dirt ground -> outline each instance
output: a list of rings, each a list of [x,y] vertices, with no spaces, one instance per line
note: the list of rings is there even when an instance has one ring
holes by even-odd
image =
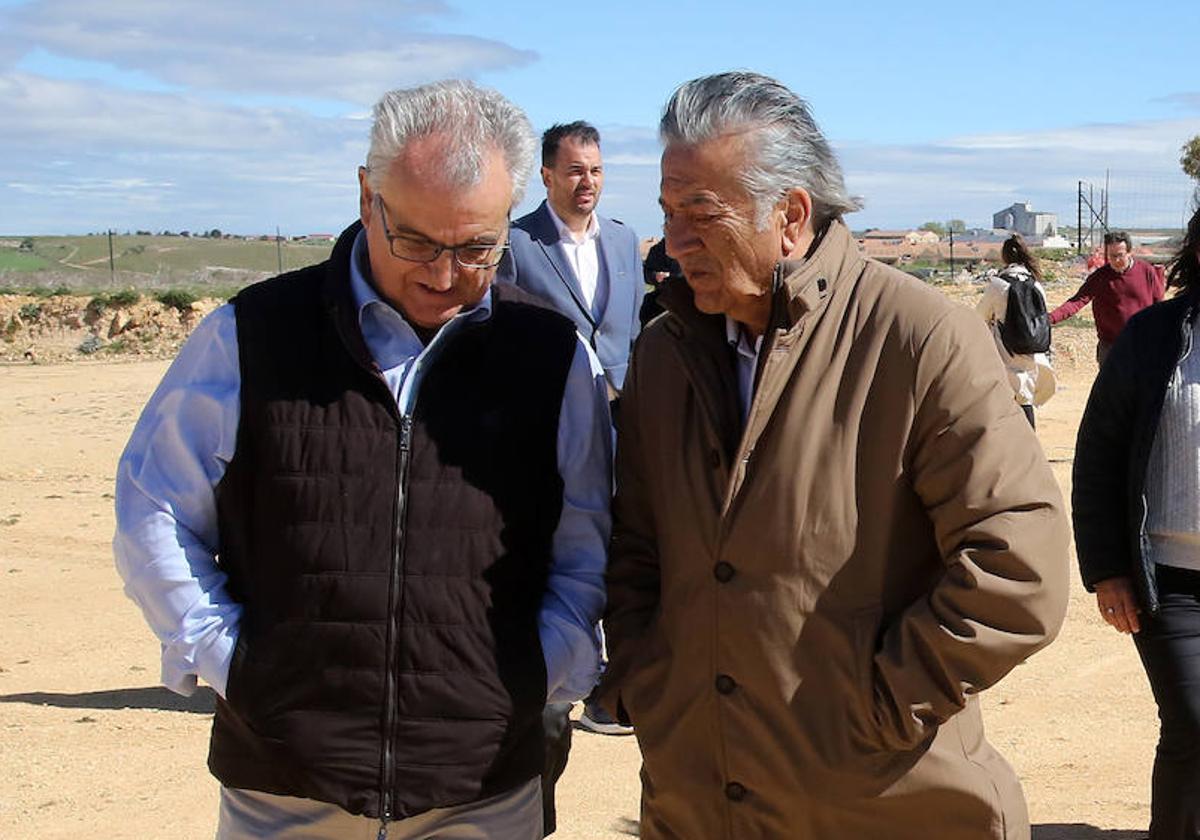
[[[180,698],[158,686],[158,646],[132,603],[125,598],[110,558],[114,464],[144,401],[166,368],[166,360],[84,360],[68,363],[16,362],[0,366],[0,769],[0,838],[209,838],[215,827],[217,786],[204,767],[213,696],[204,688],[193,698]],[[1089,596],[1075,580],[1066,625],[1057,641],[983,696],[989,736],[1016,768],[1023,781],[1038,840],[1122,840],[1143,836],[1148,820],[1149,777],[1157,726],[1155,710],[1132,643],[1102,623]],[[636,832],[639,757],[635,740],[576,731],[571,762],[559,787],[559,839],[625,838]],[[1095,370],[1089,326],[1055,332],[1059,392],[1039,413],[1038,435],[1068,498],[1075,431]],[[977,289],[949,289],[952,296],[969,301]],[[1067,297],[1070,288],[1050,290],[1052,303]]]

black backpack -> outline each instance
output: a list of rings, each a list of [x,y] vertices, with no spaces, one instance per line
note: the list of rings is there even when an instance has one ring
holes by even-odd
[[[1005,317],[998,327],[1003,346],[1013,355],[1026,355],[1048,351],[1051,343],[1049,318],[1044,299],[1032,278],[1022,273],[1013,272],[1000,275],[1009,283]]]

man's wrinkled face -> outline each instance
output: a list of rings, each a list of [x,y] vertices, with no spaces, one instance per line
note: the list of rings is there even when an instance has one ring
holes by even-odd
[[[756,223],[756,203],[738,178],[748,162],[745,135],[729,134],[692,146],[671,143],[663,152],[660,194],[667,253],[679,262],[700,311],[712,314],[725,314],[746,325],[765,323],[770,307],[770,290],[775,265],[783,255],[783,213],[773,211],[761,230]]]
[[[1105,246],[1105,255],[1107,263],[1116,271],[1122,272],[1128,269],[1132,262],[1132,257],[1125,242],[1115,242]]]
[[[513,187],[502,152],[494,148],[484,155],[482,176],[476,184],[466,187],[448,184],[443,174],[446,144],[444,137],[434,136],[411,140],[386,171],[376,191],[368,184],[365,170],[360,170],[360,217],[366,230],[372,281],[380,296],[400,311],[411,324],[427,329],[437,329],[465,308],[480,302],[495,274],[496,268],[475,269],[459,266],[449,247],[502,245],[506,240]],[[406,251],[406,244],[447,246],[432,262],[416,262],[395,257],[387,235],[398,240],[397,250]]]
[[[584,143],[573,137],[565,137],[560,142],[552,166],[542,166],[541,171],[543,182],[547,190],[547,200],[562,221],[584,221],[594,212],[603,187],[604,175],[599,145],[592,143]]]

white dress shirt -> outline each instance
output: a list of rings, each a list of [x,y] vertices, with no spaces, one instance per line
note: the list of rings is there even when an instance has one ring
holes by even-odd
[[[560,235],[560,244],[581,288],[586,303],[593,316],[597,316],[597,300],[603,290],[600,289],[601,278],[598,243],[600,230],[595,213],[591,214],[587,227],[582,234],[577,234],[570,230],[556,213],[548,201],[546,207]]]

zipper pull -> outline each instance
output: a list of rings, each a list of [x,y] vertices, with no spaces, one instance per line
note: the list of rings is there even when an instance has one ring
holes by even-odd
[[[401,432],[401,440],[400,445],[403,452],[409,452],[411,445],[413,422],[411,417],[407,414],[402,417]]]

